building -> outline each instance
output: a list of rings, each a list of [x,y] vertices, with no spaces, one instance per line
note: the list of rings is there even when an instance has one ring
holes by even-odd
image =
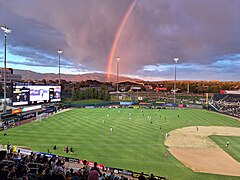
[[[144,85],[143,83],[133,82],[135,81],[131,81],[127,80],[129,81],[122,81],[118,83],[119,85],[119,91],[123,92],[134,91],[134,92],[143,90],[144,86]]]
[[[12,83],[21,81],[21,75],[15,74],[13,74],[13,69],[11,68],[6,68],[6,83]],[[0,71],[0,83],[4,83],[4,68],[1,68]]]

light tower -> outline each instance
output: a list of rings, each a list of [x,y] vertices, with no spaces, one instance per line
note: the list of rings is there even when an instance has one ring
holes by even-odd
[[[3,29],[4,35],[4,99],[3,108],[3,112],[6,113],[6,46],[7,34],[12,32],[11,31],[5,24],[5,26],[1,26],[2,31]]]
[[[116,90],[118,94],[119,91],[119,65],[120,57],[118,57],[116,58],[117,64],[117,89]]]
[[[179,60],[179,58],[174,58],[175,64],[175,72],[174,85],[174,92],[173,90],[174,94],[174,105],[176,102],[176,69],[177,63]]]
[[[59,79],[58,77],[59,81],[59,86],[61,84],[60,77],[60,61],[61,55],[63,52],[64,51],[59,49],[57,52],[58,52],[59,56]]]

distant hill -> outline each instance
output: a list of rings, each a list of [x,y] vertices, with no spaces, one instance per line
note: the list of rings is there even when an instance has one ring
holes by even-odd
[[[63,79],[67,81],[77,82],[89,80],[96,80],[101,82],[105,82],[106,80],[106,74],[100,73],[88,73],[84,74],[80,74],[76,75],[68,74],[61,74],[61,79]],[[23,80],[40,80],[44,79],[49,80],[57,80],[58,78],[58,74],[50,73],[38,73],[33,71],[27,70],[22,70],[14,69],[14,74],[18,74],[21,75]],[[127,81],[125,80],[134,81],[141,81],[140,79],[132,78],[127,77],[119,76],[119,81]],[[117,78],[116,75],[111,75],[110,77],[110,81],[112,82],[116,82]]]

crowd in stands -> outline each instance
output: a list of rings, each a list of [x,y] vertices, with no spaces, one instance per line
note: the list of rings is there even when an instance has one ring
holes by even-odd
[[[31,155],[27,155],[18,153],[14,153],[10,152],[8,153],[5,151],[0,151],[0,180],[128,180],[127,176],[119,175],[115,175],[114,172],[107,173],[101,172],[97,166],[97,162],[95,162],[93,168],[88,165],[86,160],[83,161],[82,167],[77,169],[73,167],[74,168],[68,167],[66,169],[64,158],[60,157],[57,157],[54,155],[50,158],[44,155],[31,153]],[[148,178],[142,177],[143,173],[142,172],[138,179],[142,180]],[[156,179],[152,174],[148,179],[151,180]],[[129,179],[134,179],[133,177]]]
[[[218,111],[219,112],[233,116],[238,117],[240,117],[240,94],[215,94],[211,100],[210,100],[209,104],[214,107],[214,109]]]
[[[22,180],[81,180],[85,180],[87,179],[92,180],[96,180],[100,178],[104,180],[105,179],[113,180],[119,178],[112,178],[112,175],[106,176],[106,174],[100,172],[97,166],[96,161],[91,169],[89,168],[85,161],[83,167],[77,170],[72,169],[66,170],[64,166],[65,163],[63,158],[54,156],[51,158],[49,158],[40,154],[36,154],[26,155],[18,153],[7,153],[0,162],[0,179],[3,180],[13,179]],[[120,177],[121,179],[124,179],[124,177]]]

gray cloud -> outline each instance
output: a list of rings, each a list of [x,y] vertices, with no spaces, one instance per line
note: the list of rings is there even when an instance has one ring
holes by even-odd
[[[143,70],[146,65],[172,64],[175,56],[180,57],[180,63],[188,64],[188,67],[182,67],[184,71],[191,73],[192,77],[208,78],[208,74],[215,77],[214,73],[218,72],[218,77],[224,77],[225,73],[236,79],[236,68],[230,64],[226,64],[226,60],[231,60],[232,64],[238,61],[234,54],[240,54],[240,25],[239,21],[240,15],[240,0],[234,0],[229,1],[223,0],[187,0],[183,1],[173,0],[150,0],[137,0],[137,3],[130,16],[122,32],[115,55],[121,57],[120,69],[122,74],[144,75],[148,72],[155,76],[159,76],[159,72],[153,69]],[[107,57],[112,44],[113,39],[119,25],[132,0],[87,0],[72,0],[66,1],[48,0],[36,1],[26,0],[23,2],[11,0],[0,2],[0,23],[6,24],[13,29],[12,33],[8,38],[8,42],[12,47],[9,51],[13,54],[26,57],[28,61],[25,65],[54,66],[57,62],[57,54],[56,50],[60,48],[64,50],[63,58],[65,67],[76,67],[87,70],[96,71],[105,71],[107,67]],[[168,78],[172,78],[172,69],[168,67],[162,76]],[[112,72],[115,73],[115,62],[112,63]],[[197,67],[202,67],[201,71],[202,75],[200,77]],[[182,74],[182,78],[187,78],[189,74]],[[218,65],[225,64],[225,66]]]

